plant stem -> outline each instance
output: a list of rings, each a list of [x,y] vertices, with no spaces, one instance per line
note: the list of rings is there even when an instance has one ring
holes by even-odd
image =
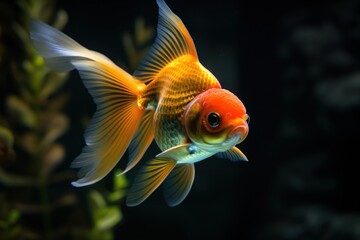
[[[41,144],[41,140],[45,136],[41,129],[43,124],[40,117],[42,109],[41,108],[40,90],[39,88],[34,92],[34,96],[33,109],[36,114],[37,118],[37,124],[35,130],[36,135],[37,139],[37,144],[38,144],[36,152],[34,155],[34,161],[36,166],[36,170],[38,181],[38,188],[41,206],[42,208],[42,217],[44,233],[44,236],[46,236],[46,239],[52,239],[52,230],[50,214],[51,207],[50,204],[48,191],[46,181],[46,177],[42,174],[43,165],[42,158],[43,150],[39,148]]]

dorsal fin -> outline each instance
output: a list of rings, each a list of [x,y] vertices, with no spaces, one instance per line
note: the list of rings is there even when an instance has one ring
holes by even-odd
[[[134,74],[134,76],[146,82],[153,80],[154,76],[168,64],[177,58],[186,55],[190,55],[197,59],[197,55],[195,46],[191,37],[185,26],[179,17],[175,15],[163,0],[156,0],[159,7],[159,17],[157,29],[157,36],[155,41],[151,48]]]

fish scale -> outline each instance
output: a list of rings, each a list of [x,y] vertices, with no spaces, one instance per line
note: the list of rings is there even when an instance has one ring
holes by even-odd
[[[220,85],[215,77],[197,61],[192,61],[192,56],[187,55],[176,59],[166,66],[150,84],[145,88],[141,98],[143,107],[148,108],[149,106],[157,108],[154,115],[155,131],[155,140],[162,151],[174,146],[185,143],[188,139],[184,131],[182,118],[187,105],[200,93],[210,88],[219,88]]]

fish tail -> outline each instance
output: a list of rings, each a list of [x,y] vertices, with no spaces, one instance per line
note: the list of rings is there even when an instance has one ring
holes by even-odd
[[[58,71],[68,71],[74,69],[78,70],[85,85],[92,96],[97,106],[97,109],[87,128],[84,136],[86,144],[81,153],[72,163],[72,167],[80,168],[79,175],[80,179],[72,183],[75,186],[84,186],[97,182],[108,174],[114,167],[121,158],[128,147],[139,126],[145,112],[144,108],[138,104],[138,98],[140,90],[145,87],[144,83],[137,80],[132,76],[117,66],[109,59],[103,55],[85,48],[66,35],[42,22],[33,19],[30,25],[30,37],[34,46],[37,51],[45,60],[48,65]]]

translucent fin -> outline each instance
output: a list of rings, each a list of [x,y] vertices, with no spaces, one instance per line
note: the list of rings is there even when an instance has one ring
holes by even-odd
[[[76,67],[71,63],[71,60],[86,58],[95,60],[99,58],[106,62],[112,62],[103,55],[89,50],[85,48],[69,37],[63,33],[52,27],[36,19],[32,19],[29,26],[30,32],[30,36],[32,44],[37,51],[39,55],[43,57],[48,65],[50,67],[58,71],[70,71]]]
[[[154,76],[164,68],[168,64],[177,58],[186,55],[192,55],[197,61],[197,55],[195,46],[191,37],[185,26],[180,19],[180,18],[173,13],[163,0],[156,0],[159,7],[159,17],[157,29],[157,37],[152,47],[137,70],[135,71],[134,76],[146,82],[153,80]]]
[[[215,153],[205,151],[193,145],[194,144],[183,144],[175,146],[164,151],[156,156],[156,158],[166,158],[175,160],[179,163],[194,163],[205,159],[215,154]]]
[[[160,185],[173,169],[176,165],[176,161],[168,159],[157,158],[149,161],[141,168],[138,174],[135,179],[133,184],[129,191],[126,201],[127,206],[136,206],[143,202],[152,192],[160,186]]]
[[[129,161],[127,166],[123,173],[125,173],[130,170],[140,161],[147,149],[151,143],[154,137],[153,119],[154,115],[154,109],[151,109],[146,112],[139,127],[138,128],[130,144],[128,149],[129,151]]]
[[[165,199],[169,206],[175,206],[181,203],[185,199],[189,192],[192,186],[194,179],[195,175],[195,171],[194,164],[178,164],[169,175],[164,182],[165,191],[164,193]]]
[[[72,162],[72,167],[80,168],[79,175],[80,179],[72,184],[75,186],[82,186],[91,184],[100,180],[113,168],[123,155],[131,140],[138,126],[145,111],[144,109],[139,108],[137,100],[139,89],[145,86],[142,82],[136,80],[130,75],[118,67],[106,57],[99,53],[86,49],[64,34],[53,28],[37,20],[33,20],[30,26],[31,32],[30,36],[35,47],[38,52],[50,66],[58,70],[69,70],[76,68],[79,72],[85,85],[88,89],[94,100],[97,106],[97,110],[89,124],[85,134],[86,145],[83,149],[81,154]]]
[[[232,147],[232,148],[227,151],[223,152],[220,152],[215,155],[220,158],[224,158],[229,159],[233,161],[248,161],[248,160],[244,153],[242,153],[242,151],[235,146]]]

